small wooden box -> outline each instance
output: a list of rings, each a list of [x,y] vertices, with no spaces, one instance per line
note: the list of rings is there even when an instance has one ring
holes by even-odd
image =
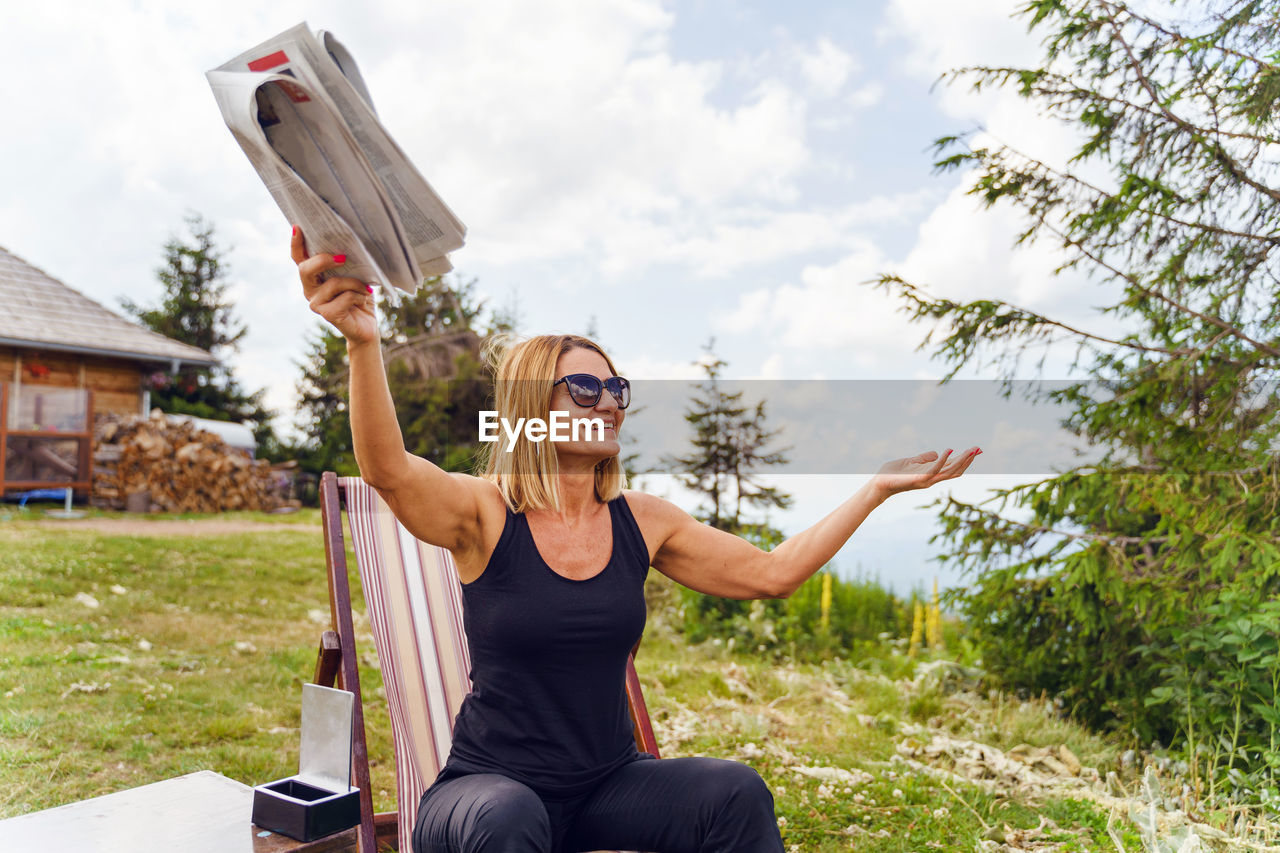
[[[301,841],[310,841],[355,826],[360,820],[359,788],[336,792],[317,787],[302,781],[296,776],[254,787],[253,824]]]
[[[299,774],[254,787],[252,820],[255,825],[302,841],[309,841],[355,826],[360,820],[359,789],[350,785],[351,752],[354,700],[353,693],[306,683],[303,690]]]

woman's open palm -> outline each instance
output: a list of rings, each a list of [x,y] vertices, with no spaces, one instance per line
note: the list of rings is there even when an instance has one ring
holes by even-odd
[[[982,451],[975,446],[956,457],[951,459],[953,451],[949,449],[940,456],[936,451],[927,451],[915,456],[894,460],[884,464],[874,478],[875,483],[888,495],[905,491],[928,488],[938,482],[960,476]]]

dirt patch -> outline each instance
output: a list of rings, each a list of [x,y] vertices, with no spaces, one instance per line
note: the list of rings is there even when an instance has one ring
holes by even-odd
[[[306,532],[319,535],[323,529],[317,524],[260,522],[243,520],[154,520],[119,518],[115,519],[102,519],[34,520],[22,523],[41,530],[88,530],[110,535],[148,537],[214,536],[250,533],[293,532]]]

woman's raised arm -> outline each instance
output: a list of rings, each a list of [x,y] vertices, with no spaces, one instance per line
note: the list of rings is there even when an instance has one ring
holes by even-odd
[[[320,276],[341,266],[346,257],[326,254],[308,255],[301,230],[295,227],[290,248],[311,309],[335,327],[346,339],[349,362],[349,410],[355,456],[362,478],[380,494],[406,529],[424,541],[454,550],[465,550],[479,541],[479,491],[488,485],[473,477],[449,473],[406,450],[387,381],[371,287],[353,278],[337,276],[322,280]]]

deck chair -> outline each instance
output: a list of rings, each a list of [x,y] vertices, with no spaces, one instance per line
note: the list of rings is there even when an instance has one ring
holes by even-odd
[[[315,676],[316,683],[339,686],[354,693],[353,782],[360,788],[361,822],[357,832],[359,853],[375,853],[378,842],[397,840],[399,850],[408,853],[418,802],[445,762],[450,749],[453,720],[470,688],[470,665],[463,625],[461,588],[450,552],[417,540],[399,524],[376,492],[359,478],[341,478],[328,471],[321,477],[320,494],[333,629],[322,635]],[[374,814],[373,809],[342,520],[344,505],[387,698],[395,755],[398,813]],[[627,665],[626,687],[638,749],[658,756],[659,752],[633,663],[634,649]]]

